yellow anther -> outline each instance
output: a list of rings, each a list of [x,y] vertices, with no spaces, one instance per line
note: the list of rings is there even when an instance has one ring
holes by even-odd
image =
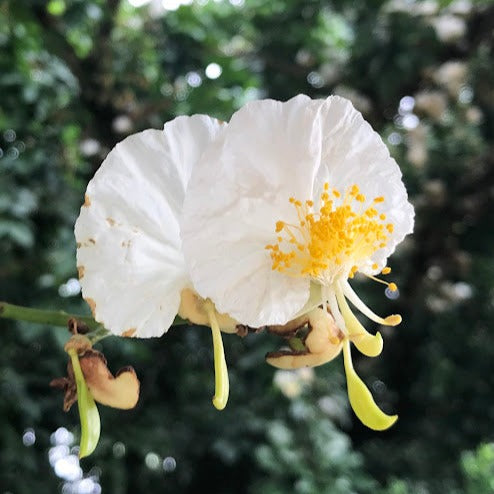
[[[398,288],[396,284],[392,282],[393,283],[389,283],[388,287],[390,291],[394,292],[398,290]]]
[[[373,270],[379,269],[378,268],[378,264],[374,263],[375,264],[371,264],[373,265],[371,266]]]
[[[379,218],[383,221],[386,219],[386,215],[384,214],[380,214]]]
[[[387,229],[389,233],[393,233],[394,229],[394,225],[390,223],[386,225],[386,229]]]
[[[378,197],[376,197],[373,202],[377,203],[381,203],[384,202],[384,197],[380,196]]]
[[[381,272],[381,274],[386,275],[390,273],[391,273],[391,268],[389,267],[384,267]]]
[[[299,220],[297,225],[290,225],[281,220],[276,222],[277,245],[267,247],[270,253],[274,269],[282,272],[290,268],[290,275],[330,279],[336,275],[340,276],[346,271],[349,277],[353,277],[361,264],[369,259],[373,253],[387,244],[388,238],[389,226],[383,223],[382,217],[374,207],[370,207],[363,211],[354,210],[355,201],[362,203],[367,200],[355,183],[347,189],[339,205],[330,199],[329,190],[334,197],[340,197],[341,193],[335,189],[330,189],[327,182],[319,198],[320,206],[319,211],[312,212],[314,201],[310,200],[303,201],[290,197],[288,201],[296,207]],[[377,264],[373,269],[378,269]]]
[[[390,326],[394,326],[398,325],[402,322],[402,318],[401,316],[396,314],[397,315],[391,315],[385,318],[384,321],[385,324]]]

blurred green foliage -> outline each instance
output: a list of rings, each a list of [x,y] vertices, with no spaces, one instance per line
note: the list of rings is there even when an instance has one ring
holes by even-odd
[[[462,457],[461,462],[463,471],[466,478],[466,494],[488,494],[494,490],[494,444],[482,444],[475,452],[466,452]]]
[[[132,363],[143,383],[138,409],[128,412],[101,408],[103,436],[95,455],[82,462],[86,482],[70,480],[71,465],[56,460],[66,446],[52,433],[62,426],[77,435],[77,414],[61,412],[62,398],[48,387],[49,380],[65,373],[66,356],[61,348],[68,335],[63,330],[1,320],[2,348],[0,355],[0,490],[6,494],[100,492],[123,493],[138,492],[337,493],[485,493],[493,491],[493,449],[488,443],[493,440],[494,282],[494,83],[494,5],[491,1],[335,0],[241,0],[153,1],[137,8],[137,0],[0,0],[0,298],[14,303],[88,313],[71,280],[76,277],[73,225],[88,181],[113,145],[130,133],[161,124],[179,114],[206,113],[224,120],[248,100],[263,97],[285,99],[301,92],[320,98],[335,93],[349,98],[381,134],[401,166],[416,213],[416,232],[390,261],[402,296],[389,301],[374,287],[362,285],[370,304],[382,313],[402,313],[405,322],[398,329],[384,329],[385,351],[378,360],[361,358],[356,365],[383,408],[401,414],[396,427],[380,435],[363,428],[348,410],[341,362],[337,361],[308,375],[281,375],[264,364],[264,354],[277,343],[266,334],[224,338],[231,375],[231,398],[227,409],[219,414],[210,404],[213,387],[212,354],[209,332],[203,328],[175,328],[158,341],[105,340],[102,346],[113,370]]]

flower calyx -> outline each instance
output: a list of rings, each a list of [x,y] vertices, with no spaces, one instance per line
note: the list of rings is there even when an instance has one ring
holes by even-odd
[[[135,407],[138,401],[140,384],[134,369],[130,366],[122,367],[114,376],[108,368],[106,359],[102,353],[93,349],[90,339],[86,335],[78,333],[83,327],[72,318],[69,322],[69,328],[74,334],[64,346],[64,350],[71,356],[67,365],[67,377],[53,379],[50,384],[53,387],[62,388],[65,393],[63,409],[67,412],[77,400],[76,383],[72,356],[74,352],[78,359],[85,382],[94,400],[106,406],[122,409],[130,409]]]
[[[342,349],[344,336],[336,325],[332,316],[321,308],[317,308],[304,315],[297,318],[282,326],[268,326],[267,330],[272,333],[277,334],[288,340],[290,348],[268,353],[266,357],[267,363],[277,368],[284,369],[296,369],[304,367],[313,367],[325,364],[338,356]],[[297,336],[302,332],[303,336]]]
[[[71,319],[69,323],[69,329],[73,334],[64,347],[70,358],[67,367],[67,377],[52,380],[50,386],[60,388],[65,391],[63,409],[67,412],[77,400],[81,426],[81,434],[79,454],[81,458],[88,456],[94,451],[99,440],[101,425],[98,411],[95,402],[116,408],[125,409],[135,408],[138,400],[140,384],[133,367],[126,367],[117,372],[114,377],[108,368],[106,360],[103,354],[93,349],[91,341],[87,336],[78,333],[78,321]]]

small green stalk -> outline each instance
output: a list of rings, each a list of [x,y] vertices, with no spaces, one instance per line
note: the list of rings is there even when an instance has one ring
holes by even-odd
[[[80,417],[81,431],[81,435],[79,453],[79,458],[83,458],[90,455],[95,449],[99,440],[101,427],[99,413],[97,407],[93,398],[89,391],[84,378],[77,353],[75,349],[70,349],[68,352],[71,360],[76,382],[78,407]]]

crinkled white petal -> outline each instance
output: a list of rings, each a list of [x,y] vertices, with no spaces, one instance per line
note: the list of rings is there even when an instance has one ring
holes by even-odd
[[[301,200],[318,198],[325,182],[343,191],[346,186],[357,184],[370,200],[378,196],[386,196],[386,201],[381,209],[396,228],[386,248],[376,253],[369,262],[369,268],[375,262],[381,266],[397,244],[413,227],[413,209],[408,202],[398,166],[390,156],[383,142],[346,99],[335,97],[314,101],[304,96],[298,96],[285,103],[267,100],[250,103],[235,113],[228,127],[204,154],[193,173],[184,206],[182,233],[184,252],[195,288],[201,296],[211,298],[219,309],[245,324],[254,326],[285,323],[302,307],[309,297],[309,280],[272,271],[272,262],[265,245],[276,243],[275,224],[278,220],[298,224],[295,208],[287,200],[292,196]]]
[[[142,337],[160,336],[170,327],[178,310],[181,290],[191,284],[182,253],[178,222],[191,172],[203,150],[217,134],[221,126],[219,122],[206,116],[198,115],[191,117],[179,117],[166,124],[163,131],[150,129],[126,138],[111,151],[89,184],[86,193],[87,198],[75,226],[75,233],[78,244],[77,259],[83,296],[92,307],[96,319],[114,333]]]
[[[296,219],[295,213],[288,203],[288,195],[307,196],[311,193],[313,164],[320,156],[320,131],[312,125],[316,109],[309,97],[299,96],[286,103],[269,100],[251,102],[234,114],[227,128],[202,156],[191,178],[190,187],[184,206],[183,222],[181,226],[184,252],[195,288],[201,296],[211,298],[220,312],[226,312],[241,323],[253,326],[284,323],[303,307],[309,296],[309,280],[290,278],[272,270],[269,255],[265,248],[266,244],[274,242],[274,222],[282,217]]]
[[[388,149],[380,137],[364,119],[359,111],[354,109],[350,101],[340,97],[334,96],[319,102],[320,106],[319,117],[323,139],[321,153],[321,157],[313,187],[313,198],[319,197],[325,181],[342,192],[354,184],[358,185],[362,193],[366,196],[368,207],[374,198],[381,196],[386,200],[382,203],[373,205],[379,212],[386,214],[386,223],[392,223],[394,227],[393,233],[389,234],[386,246],[375,253],[361,270],[369,274],[379,272],[385,265],[387,259],[406,235],[413,231],[414,217],[413,207],[408,201],[407,193],[402,180],[402,174],[396,162],[389,154]],[[373,263],[378,264],[378,269],[371,269]]]

